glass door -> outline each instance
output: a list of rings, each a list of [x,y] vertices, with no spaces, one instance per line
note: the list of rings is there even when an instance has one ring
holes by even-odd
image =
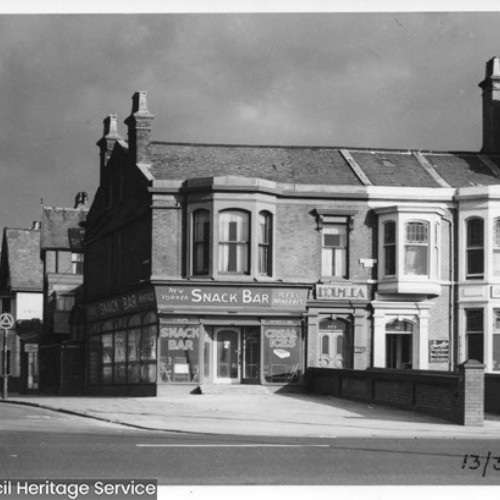
[[[214,351],[215,357],[215,383],[226,383],[231,384],[240,383],[240,331],[236,328],[217,328],[215,331],[215,347]]]

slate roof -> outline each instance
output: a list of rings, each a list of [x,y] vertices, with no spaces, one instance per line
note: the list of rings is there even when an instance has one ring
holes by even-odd
[[[362,184],[337,149],[309,147],[230,146],[153,143],[152,175],[157,179],[184,179],[198,177],[233,175],[248,177],[257,177],[278,182],[320,184],[362,185]]]
[[[440,176],[452,187],[500,184],[500,167],[496,173],[484,163],[478,153],[451,153],[351,148],[346,148],[347,156],[343,154],[343,148],[330,147],[213,145],[153,142],[151,174],[156,180],[184,180],[192,178],[231,175],[261,178],[278,182],[293,183],[359,186],[365,184],[347,160],[349,155],[365,177],[375,186],[404,187],[442,187],[436,178]],[[425,168],[415,154],[420,152],[431,166]],[[490,160],[500,166],[500,157],[489,156]],[[437,176],[430,175],[428,168],[433,169]]]
[[[8,269],[3,269],[1,273],[10,276],[10,286],[11,290],[26,289],[43,292],[43,268],[40,256],[40,230],[5,228],[3,238],[4,238],[2,250],[2,267],[8,267]]]
[[[41,232],[41,249],[70,249],[70,244],[68,234],[68,229],[73,228],[80,228],[80,223],[86,219],[89,208],[80,208],[74,209],[70,208],[42,207]]]

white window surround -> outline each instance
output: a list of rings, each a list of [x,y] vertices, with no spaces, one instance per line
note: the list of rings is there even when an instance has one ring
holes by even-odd
[[[435,304],[432,302],[391,302],[373,301],[372,304],[374,309],[373,318],[374,323],[373,352],[373,367],[386,368],[386,326],[396,320],[409,322],[414,326],[412,348],[412,369],[428,369],[429,361],[429,330],[430,308]]]
[[[379,282],[378,291],[386,293],[440,295],[441,291],[440,281],[441,277],[440,264],[440,256],[442,251],[441,236],[441,221],[445,212],[440,208],[425,206],[392,206],[376,209],[375,212],[378,216],[378,278]],[[385,249],[387,245],[384,237],[385,225],[385,224],[392,221],[395,225],[395,275],[386,275]],[[412,273],[407,272],[408,267],[407,250],[414,247],[415,252],[426,255],[426,262],[415,265],[416,272]],[[420,229],[426,240],[418,243],[407,240],[407,229],[409,223],[414,223],[413,228]]]
[[[187,274],[193,279],[214,279],[232,281],[270,281],[275,279],[276,231],[276,204],[255,199],[246,199],[244,194],[237,199],[214,198],[206,202],[195,202],[189,203],[187,213],[187,255]],[[228,211],[239,211],[249,213],[249,233],[249,270],[247,274],[220,273],[218,269],[219,265],[219,214]],[[210,244],[209,269],[206,275],[193,274],[193,213],[201,209],[209,211],[210,231]],[[260,275],[258,262],[259,250],[259,215],[262,211],[271,215],[271,238],[270,247],[272,255],[271,260],[271,276]]]

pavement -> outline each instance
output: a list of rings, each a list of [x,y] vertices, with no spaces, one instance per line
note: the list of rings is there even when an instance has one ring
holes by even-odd
[[[259,395],[206,395],[178,394],[156,397],[117,397],[9,396],[3,403],[29,405],[125,425],[136,428],[172,432],[230,435],[283,436],[324,438],[346,437],[373,438],[401,438],[500,439],[500,416],[487,414],[482,427],[466,427],[452,424],[447,421],[403,410],[328,396],[271,393]]]

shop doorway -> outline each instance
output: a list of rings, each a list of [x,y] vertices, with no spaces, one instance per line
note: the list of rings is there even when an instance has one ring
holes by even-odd
[[[214,382],[224,384],[236,384],[240,383],[241,377],[241,365],[240,356],[241,352],[240,345],[240,330],[236,328],[216,328],[214,334],[215,349],[214,350],[214,358],[215,373]]]
[[[352,368],[353,364],[352,334],[351,333],[350,323],[341,319],[327,319],[322,320],[319,324],[319,363],[321,367],[328,368]]]

